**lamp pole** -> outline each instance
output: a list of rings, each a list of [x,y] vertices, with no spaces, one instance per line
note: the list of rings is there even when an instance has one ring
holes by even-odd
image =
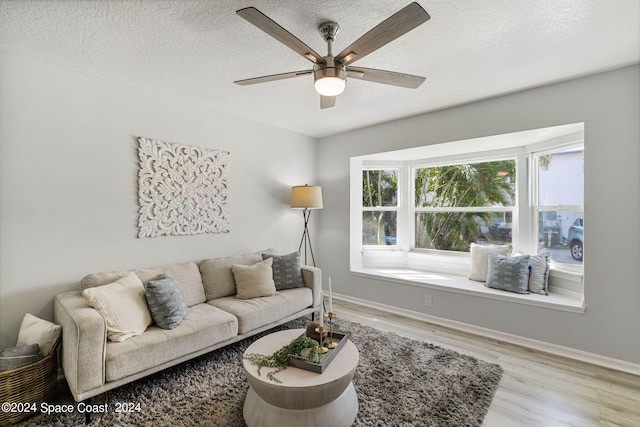
[[[311,242],[308,226],[312,209],[321,209],[323,208],[321,187],[304,185],[305,186],[292,186],[290,207],[294,209],[303,209],[304,229],[298,251],[300,252],[304,244],[304,261],[307,265],[307,246],[311,256],[313,265],[315,268],[316,264]]]
[[[308,227],[308,223],[310,218],[311,210],[305,207],[302,212],[304,220],[304,229],[303,233],[299,247],[299,252],[304,244],[304,254],[305,264],[307,264],[307,245],[309,248],[314,268],[316,265],[315,260],[311,243],[311,240]]]

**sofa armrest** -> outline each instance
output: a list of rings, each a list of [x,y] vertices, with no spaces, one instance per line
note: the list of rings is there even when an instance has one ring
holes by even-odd
[[[54,302],[54,315],[56,322],[62,326],[62,364],[66,380],[76,401],[84,400],[80,396],[87,391],[103,385],[105,381],[106,323],[100,314],[88,304],[79,291],[69,291],[56,296]]]
[[[305,283],[305,286],[311,289],[313,293],[313,308],[316,309],[322,307],[322,301],[323,297],[322,292],[322,276],[321,269],[313,266],[302,265],[301,269],[304,283]]]

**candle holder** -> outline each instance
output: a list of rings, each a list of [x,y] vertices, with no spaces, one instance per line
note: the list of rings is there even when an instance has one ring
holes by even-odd
[[[336,317],[335,313],[331,312],[328,312],[329,324],[329,343],[327,344],[327,348],[331,349],[336,348],[338,344],[337,343],[333,341],[333,329],[332,322],[335,317]]]
[[[325,336],[327,331],[325,327],[321,326],[320,326],[315,329],[316,332],[320,334],[320,352],[323,354],[328,352],[328,348],[323,345],[324,337]]]

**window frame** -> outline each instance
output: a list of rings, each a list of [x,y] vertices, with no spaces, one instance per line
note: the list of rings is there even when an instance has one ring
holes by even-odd
[[[362,167],[360,175],[360,190],[365,186],[362,177],[365,171],[392,170],[396,170],[398,183],[396,190],[396,206],[385,206],[365,207],[362,202],[363,198],[362,192],[359,198],[361,211],[360,218],[363,218],[365,212],[396,212],[396,244],[392,245],[366,245],[362,242],[362,251],[374,251],[399,250],[398,240],[400,217],[400,207],[403,202],[404,197],[400,190],[401,186],[401,181],[405,181],[402,177],[403,173],[403,168],[395,165],[370,165],[372,166]],[[360,235],[363,236],[362,222]],[[362,236],[360,240],[362,241]]]
[[[519,156],[507,154],[503,156],[482,157],[472,156],[463,161],[454,161],[452,160],[444,161],[436,159],[430,161],[422,159],[408,166],[410,179],[408,189],[411,202],[409,206],[409,215],[411,219],[410,226],[410,250],[414,252],[420,252],[445,255],[459,254],[469,254],[469,252],[443,250],[427,248],[418,248],[415,241],[416,231],[416,214],[423,212],[491,212],[502,213],[506,212],[512,214],[512,239],[511,244],[516,248],[516,241],[518,218],[518,207],[520,203],[519,197],[522,192],[519,187],[521,179],[518,174],[518,165],[521,160]],[[514,202],[513,206],[473,207],[417,207],[415,200],[415,184],[416,172],[418,169],[448,166],[454,166],[466,164],[478,164],[497,161],[508,161],[510,160],[515,161],[516,171],[516,181]]]
[[[581,211],[584,218],[585,207],[583,194],[583,204],[579,205],[574,204],[542,205],[539,202],[540,191],[539,184],[539,157],[546,154],[551,154],[571,150],[575,150],[580,149],[584,154],[584,139],[580,142],[561,144],[530,151],[529,154],[530,163],[535,166],[530,168],[530,195],[529,206],[531,213],[530,230],[531,236],[536,236],[535,242],[532,242],[531,253],[538,253],[537,237],[539,230],[539,214],[542,212],[572,212]],[[584,269],[584,258],[582,263],[576,264],[560,262],[552,257],[551,262],[553,269],[576,273],[583,273]]]

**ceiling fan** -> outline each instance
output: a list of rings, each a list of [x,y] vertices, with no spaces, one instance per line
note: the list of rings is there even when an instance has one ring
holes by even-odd
[[[430,19],[429,15],[417,2],[413,2],[379,24],[350,45],[335,57],[332,52],[332,45],[340,28],[336,22],[326,22],[319,25],[319,33],[327,43],[328,51],[327,56],[322,56],[274,21],[254,7],[245,8],[235,11],[238,15],[284,44],[313,63],[313,69],[283,73],[235,81],[239,85],[248,85],[273,81],[313,74],[316,91],[321,95],[321,108],[329,108],[335,106],[336,96],[344,91],[347,77],[357,79],[414,89],[420,86],[425,81],[424,77],[389,71],[360,67],[353,67],[351,64],[415,28]]]

